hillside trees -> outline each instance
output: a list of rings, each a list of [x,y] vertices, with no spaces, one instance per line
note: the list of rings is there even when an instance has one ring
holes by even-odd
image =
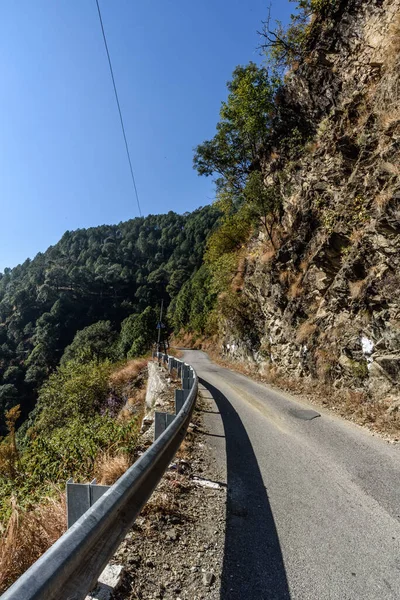
[[[209,237],[205,259],[210,276],[209,285],[215,299],[225,290],[229,292],[234,280],[240,280],[237,270],[241,249],[254,231],[263,231],[272,247],[276,246],[283,214],[283,199],[281,191],[285,181],[285,163],[295,164],[303,153],[306,143],[313,135],[315,126],[306,110],[302,109],[297,97],[287,85],[286,77],[288,70],[297,68],[296,60],[304,60],[312,34],[314,19],[323,19],[333,13],[339,5],[338,0],[300,0],[288,26],[277,23],[271,30],[269,18],[264,25],[262,50],[265,60],[263,65],[257,65],[253,62],[235,69],[231,81],[227,83],[228,97],[222,103],[214,137],[198,145],[194,155],[194,167],[201,176],[213,176],[216,187],[217,205],[223,214],[218,227]],[[180,292],[175,303],[178,313],[187,314],[188,310],[183,300],[190,287],[188,283]],[[178,316],[174,320],[175,327],[184,320]],[[234,288],[240,293],[240,285],[234,284]],[[236,302],[232,296],[232,306]]]
[[[236,193],[240,193],[243,189],[250,171],[261,170],[260,158],[267,151],[270,139],[270,133],[275,114],[274,98],[280,83],[279,79],[270,75],[264,67],[259,67],[251,61],[247,66],[239,66],[234,70],[232,81],[228,82],[227,86],[229,93],[227,100],[221,103],[220,120],[217,125],[215,137],[197,146],[194,157],[194,166],[200,175],[217,175],[217,188],[230,188]]]
[[[281,134],[284,108],[277,101],[277,96],[282,84],[278,76],[263,67],[251,62],[245,67],[239,66],[234,70],[232,80],[227,85],[229,94],[227,100],[221,103],[220,118],[214,138],[199,145],[196,149],[194,157],[194,166],[200,175],[215,175],[218,201],[224,213],[224,219],[217,233],[213,235],[212,243],[208,245],[210,254],[212,244],[216,246],[215,253],[219,252],[218,244],[226,245],[231,237],[231,245],[241,245],[243,234],[242,230],[247,228],[248,220],[263,227],[271,241],[274,226],[279,219],[281,208],[281,198],[278,186],[274,183],[265,184],[263,173],[263,166]],[[295,125],[290,132],[291,123],[287,119],[285,136],[299,134]],[[235,211],[241,210],[240,216],[235,216]],[[227,211],[227,204],[231,205]]]
[[[157,310],[149,306],[140,314],[133,314],[123,321],[118,343],[118,354],[120,358],[131,358],[145,354],[155,339],[155,333],[158,320]]]
[[[185,281],[201,266],[207,237],[220,217],[217,208],[209,206],[181,216],[171,211],[165,215],[151,215],[115,225],[66,232],[57,244],[13,269],[6,269],[0,280],[0,435],[5,432],[3,413],[16,403],[21,404],[22,420],[33,407],[38,389],[56,367],[68,346],[66,361],[71,357],[87,360],[95,355],[100,360],[108,355],[107,344],[113,345],[119,333],[122,321],[131,315],[142,315],[147,307],[156,308],[163,298],[166,307],[178,293]],[[146,316],[138,318],[137,331],[141,341],[135,345],[132,338],[125,354],[143,353],[150,343],[149,322]],[[154,328],[152,335],[157,336]]]
[[[110,321],[99,321],[77,332],[71,344],[65,348],[61,361],[61,365],[73,360],[77,360],[80,362],[88,362],[94,359],[104,360],[108,358],[113,358],[114,352],[113,346],[117,337],[117,332],[114,330]]]
[[[211,274],[209,268],[204,264],[200,268],[182,287],[179,293],[170,304],[168,314],[170,322],[175,331],[186,330],[198,332],[203,334],[208,332],[208,317],[215,304],[216,295],[211,288]]]
[[[215,136],[196,147],[194,158],[194,167],[200,175],[215,177],[217,196],[216,206],[221,214],[218,228],[211,233],[207,241],[204,270],[196,272],[190,281],[183,286],[171,308],[174,312],[172,320],[176,331],[183,327],[203,333],[207,327],[207,315],[211,314],[218,294],[228,287],[235,276],[239,250],[246,243],[254,228],[262,227],[273,243],[273,230],[281,215],[281,197],[278,188],[273,184],[264,184],[263,165],[273,149],[282,119],[281,110],[275,99],[282,83],[273,72],[251,62],[245,66],[238,66],[233,73],[232,80],[227,84],[228,92],[227,100],[222,102]],[[194,279],[203,276],[204,291],[200,293]],[[200,307],[201,301],[203,305],[198,318],[193,317],[198,311],[194,307]]]

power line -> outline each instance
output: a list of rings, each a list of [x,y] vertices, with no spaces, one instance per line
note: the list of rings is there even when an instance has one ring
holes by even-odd
[[[96,0],[97,8],[103,36],[103,38],[107,55],[113,85],[115,94],[116,101],[120,118],[121,126],[125,143],[126,151],[129,163],[131,175],[140,217],[142,214],[137,189],[134,175],[132,165],[124,124],[119,100],[112,65],[109,51],[104,28],[103,23],[101,12],[98,0]]]

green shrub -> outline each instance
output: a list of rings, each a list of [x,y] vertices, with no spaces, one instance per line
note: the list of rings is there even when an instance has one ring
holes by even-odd
[[[61,365],[41,388],[37,405],[27,424],[18,434],[18,461],[14,461],[12,476],[0,459],[0,522],[9,516],[11,508],[10,500],[13,494],[21,508],[28,508],[34,505],[46,495],[51,494],[57,484],[63,486],[69,477],[84,481],[92,479],[95,461],[101,452],[124,453],[132,457],[137,444],[139,429],[137,415],[124,423],[113,418],[112,403],[124,402],[124,398],[116,398],[116,391],[110,386],[110,376],[115,367],[108,361],[100,362],[93,360],[85,364],[75,360]],[[10,445],[9,436],[0,443],[6,451]]]
[[[54,430],[65,426],[69,420],[79,417],[89,419],[93,417],[106,400],[109,389],[108,380],[113,367],[109,361],[101,362],[94,360],[85,364],[74,360],[62,365],[49,378],[40,391],[35,414],[34,432],[49,434]]]

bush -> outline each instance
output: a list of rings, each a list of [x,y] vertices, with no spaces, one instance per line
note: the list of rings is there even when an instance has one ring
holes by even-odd
[[[134,358],[142,356],[149,351],[154,341],[156,336],[158,317],[156,310],[148,306],[140,315],[132,315],[123,321],[120,335],[118,343],[118,353],[120,358]]]
[[[29,421],[29,428],[18,436],[18,454],[15,447],[13,416],[18,417],[18,408],[9,414],[8,423],[10,434],[0,444],[0,523],[12,513],[11,499],[13,495],[20,508],[26,510],[38,503],[51,491],[52,485],[63,482],[70,477],[83,480],[92,478],[98,456],[108,452],[132,457],[136,447],[139,430],[138,413],[123,421],[115,419],[131,392],[131,387],[145,364],[136,362],[117,369],[107,361],[102,362],[94,361],[84,364],[74,360],[59,367],[40,391],[38,404]]]
[[[65,349],[63,356],[60,364],[64,364],[72,360],[76,360],[80,362],[89,362],[94,359],[103,360],[108,358],[112,359],[114,354],[113,349],[113,345],[117,337],[117,333],[113,329],[110,321],[99,321],[77,332],[72,343]]]
[[[41,388],[35,413],[35,423],[33,429],[35,433],[50,434],[56,429],[65,426],[70,419],[75,418],[89,419],[96,414],[104,403],[107,397],[109,389],[108,381],[113,367],[109,361],[101,362],[94,360],[83,365],[78,361],[71,361],[62,365],[51,375],[46,383]]]

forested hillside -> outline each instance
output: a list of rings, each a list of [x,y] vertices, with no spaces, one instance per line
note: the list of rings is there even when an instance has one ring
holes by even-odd
[[[120,359],[142,354],[148,350],[156,335],[156,309],[163,298],[167,306],[179,291],[184,283],[202,264],[205,242],[218,217],[218,211],[209,206],[189,214],[179,215],[174,213],[135,219],[116,225],[66,232],[59,242],[34,258],[0,275],[0,434],[4,429],[3,412],[20,403],[23,419],[34,406],[38,388],[62,359],[65,349],[69,346],[63,362],[76,356]]]

